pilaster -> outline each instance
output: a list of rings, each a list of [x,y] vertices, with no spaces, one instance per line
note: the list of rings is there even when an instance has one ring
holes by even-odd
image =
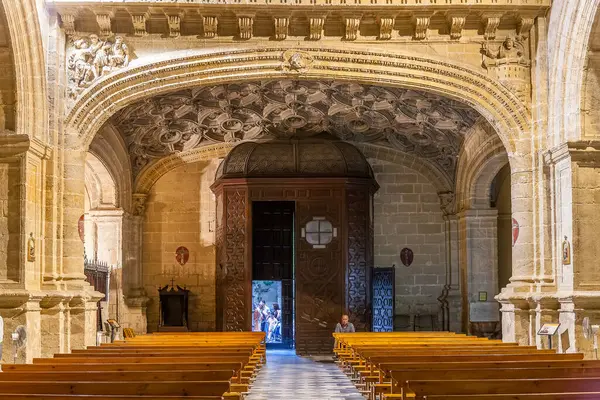
[[[463,302],[463,329],[470,333],[470,322],[490,322],[499,321],[498,305],[494,297],[498,290],[497,241],[497,209],[472,209],[463,211],[458,214],[458,227],[460,242],[459,259],[461,271],[461,286]],[[479,297],[480,292],[487,294],[485,300]]]

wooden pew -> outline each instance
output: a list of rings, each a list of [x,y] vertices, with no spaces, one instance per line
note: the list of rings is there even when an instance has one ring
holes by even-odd
[[[147,399],[241,399],[241,392],[247,391],[247,382],[239,382],[243,373],[252,373],[264,360],[264,333],[230,333],[224,334],[213,333],[195,336],[191,341],[189,336],[173,335],[160,335],[160,339],[151,339],[141,336],[124,341],[115,346],[90,348],[67,355],[57,355],[51,359],[36,359],[32,365],[6,365],[0,377],[0,398],[29,398],[68,399],[95,398],[122,400],[128,398]],[[177,357],[177,365],[173,364],[173,357]]]

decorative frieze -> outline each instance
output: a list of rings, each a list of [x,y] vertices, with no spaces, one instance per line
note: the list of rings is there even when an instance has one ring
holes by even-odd
[[[423,40],[427,38],[427,33],[431,18],[432,14],[430,13],[415,13],[411,19],[414,29],[414,38],[417,40]]]
[[[465,25],[466,21],[466,14],[461,14],[447,13],[446,17],[450,31],[450,38],[456,40],[462,38],[462,31]]]
[[[395,21],[395,17],[389,16],[379,17],[377,20],[379,27],[379,40],[387,40],[391,39],[394,25]]]
[[[101,14],[96,14],[96,20],[98,24],[99,28],[99,33],[101,37],[108,37],[113,35],[111,24],[111,19],[114,15],[111,13],[103,13]]]
[[[311,16],[309,19],[309,40],[321,40],[323,33],[323,29],[326,17],[324,16]]]
[[[285,16],[273,16],[274,24],[274,28],[275,32],[274,36],[276,40],[283,40],[287,38],[288,33],[289,21],[289,17]]]
[[[253,30],[254,16],[250,15],[238,15],[238,21],[239,35],[240,39],[251,39],[253,35]]]
[[[218,21],[218,17],[216,16],[203,16],[203,29],[204,37],[209,38],[213,38],[217,36]]]
[[[169,28],[169,36],[173,38],[175,37],[179,37],[181,33],[181,24],[182,16],[179,14],[174,14],[170,15],[167,15],[167,20]]]
[[[483,13],[481,16],[482,22],[484,26],[484,40],[490,40],[496,38],[496,32],[501,20],[502,14],[498,13],[488,14],[490,13]]]
[[[348,16],[344,18],[345,32],[344,40],[357,40],[358,32],[360,27],[360,23],[361,17],[359,16]]]
[[[132,14],[131,17],[133,25],[134,31],[134,35],[137,36],[146,36],[148,33],[146,29],[146,23],[148,15],[146,13],[142,14]]]
[[[66,35],[74,35],[76,31],[75,28],[75,15],[73,14],[64,14],[60,16],[62,21],[64,31]]]

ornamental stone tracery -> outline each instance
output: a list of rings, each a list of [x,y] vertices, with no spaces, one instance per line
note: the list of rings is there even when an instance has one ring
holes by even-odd
[[[333,81],[303,81],[283,80],[222,85],[185,90],[148,99],[134,104],[118,112],[111,120],[123,136],[129,149],[135,176],[146,166],[159,159],[173,154],[216,143],[276,139],[302,139],[328,133],[340,139],[374,144],[393,148],[428,159],[453,179],[456,167],[456,160],[465,133],[481,116],[467,105],[429,93],[405,89],[380,87]]]

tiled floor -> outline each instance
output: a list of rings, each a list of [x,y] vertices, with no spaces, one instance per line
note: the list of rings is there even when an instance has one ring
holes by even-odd
[[[267,355],[267,365],[261,369],[246,400],[361,400],[365,399],[357,390],[346,376],[339,369],[336,364],[318,362],[296,356],[293,351],[285,350],[268,350]]]

